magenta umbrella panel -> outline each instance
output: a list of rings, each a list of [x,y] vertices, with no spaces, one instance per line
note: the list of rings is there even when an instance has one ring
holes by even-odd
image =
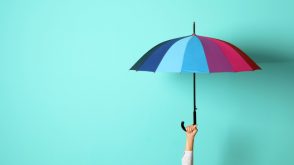
[[[194,101],[194,110],[193,114],[194,118],[194,124],[196,124],[196,110],[195,85],[195,73],[205,73],[228,72],[237,72],[252,71],[256,70],[261,69],[252,59],[241,50],[237,47],[230,43],[219,39],[197,35],[195,33],[195,22],[193,25],[193,34],[188,36],[181,37],[165,41],[157,45],[151,49],[138,60],[130,69],[131,70],[139,71],[160,72],[174,72],[178,73],[183,72],[193,73]],[[182,121],[182,127],[185,131],[184,123]]]

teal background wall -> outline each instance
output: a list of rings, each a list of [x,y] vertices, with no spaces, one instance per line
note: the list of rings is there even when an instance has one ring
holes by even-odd
[[[158,0],[139,1],[131,0],[119,1],[83,0],[26,0],[0,1],[0,165],[116,165],[160,165],[164,164],[175,165],[180,164],[184,149],[185,136],[180,127],[180,121],[192,122],[192,74],[138,73],[128,70],[146,51],[159,42],[180,36],[192,34],[192,22],[196,21],[196,33],[222,39],[233,43],[242,49],[261,66],[264,70],[247,73],[228,73],[197,76],[197,97],[199,130],[195,146],[195,164],[204,165],[294,165],[294,159],[294,104],[293,100],[294,62],[294,51],[293,47],[294,37],[294,1],[254,0],[208,0],[204,1]]]

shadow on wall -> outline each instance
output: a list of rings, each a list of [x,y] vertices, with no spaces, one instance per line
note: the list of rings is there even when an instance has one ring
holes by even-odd
[[[244,52],[250,56],[256,63],[279,63],[290,62],[294,62],[294,51],[293,53],[292,51],[293,55],[289,54],[285,54],[285,52],[283,51],[279,51],[270,47],[265,48],[257,47],[259,45],[254,45],[252,44],[254,43],[243,46],[245,47]],[[266,47],[265,45],[264,47]],[[247,46],[247,50],[246,48]]]

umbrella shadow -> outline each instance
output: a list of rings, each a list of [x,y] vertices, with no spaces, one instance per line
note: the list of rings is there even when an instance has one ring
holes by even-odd
[[[291,58],[292,55],[278,50],[269,48],[265,49],[258,47],[253,46],[255,45],[248,44],[246,45],[244,45],[244,52],[245,52],[257,63],[279,63],[290,62],[294,62],[294,58]],[[241,40],[240,42],[242,42]]]

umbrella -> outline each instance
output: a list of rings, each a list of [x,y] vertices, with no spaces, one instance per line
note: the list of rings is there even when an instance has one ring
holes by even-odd
[[[160,72],[193,73],[193,122],[194,126],[197,123],[196,118],[196,80],[196,73],[206,73],[229,72],[237,72],[252,71],[256,70],[261,69],[252,59],[241,50],[237,47],[230,43],[219,39],[197,35],[195,33],[195,21],[193,24],[193,34],[186,36],[173,39],[162,42],[157,45],[151,49],[140,58],[130,69],[131,70],[139,71]],[[181,126],[184,131],[186,131],[184,121],[182,121]]]

